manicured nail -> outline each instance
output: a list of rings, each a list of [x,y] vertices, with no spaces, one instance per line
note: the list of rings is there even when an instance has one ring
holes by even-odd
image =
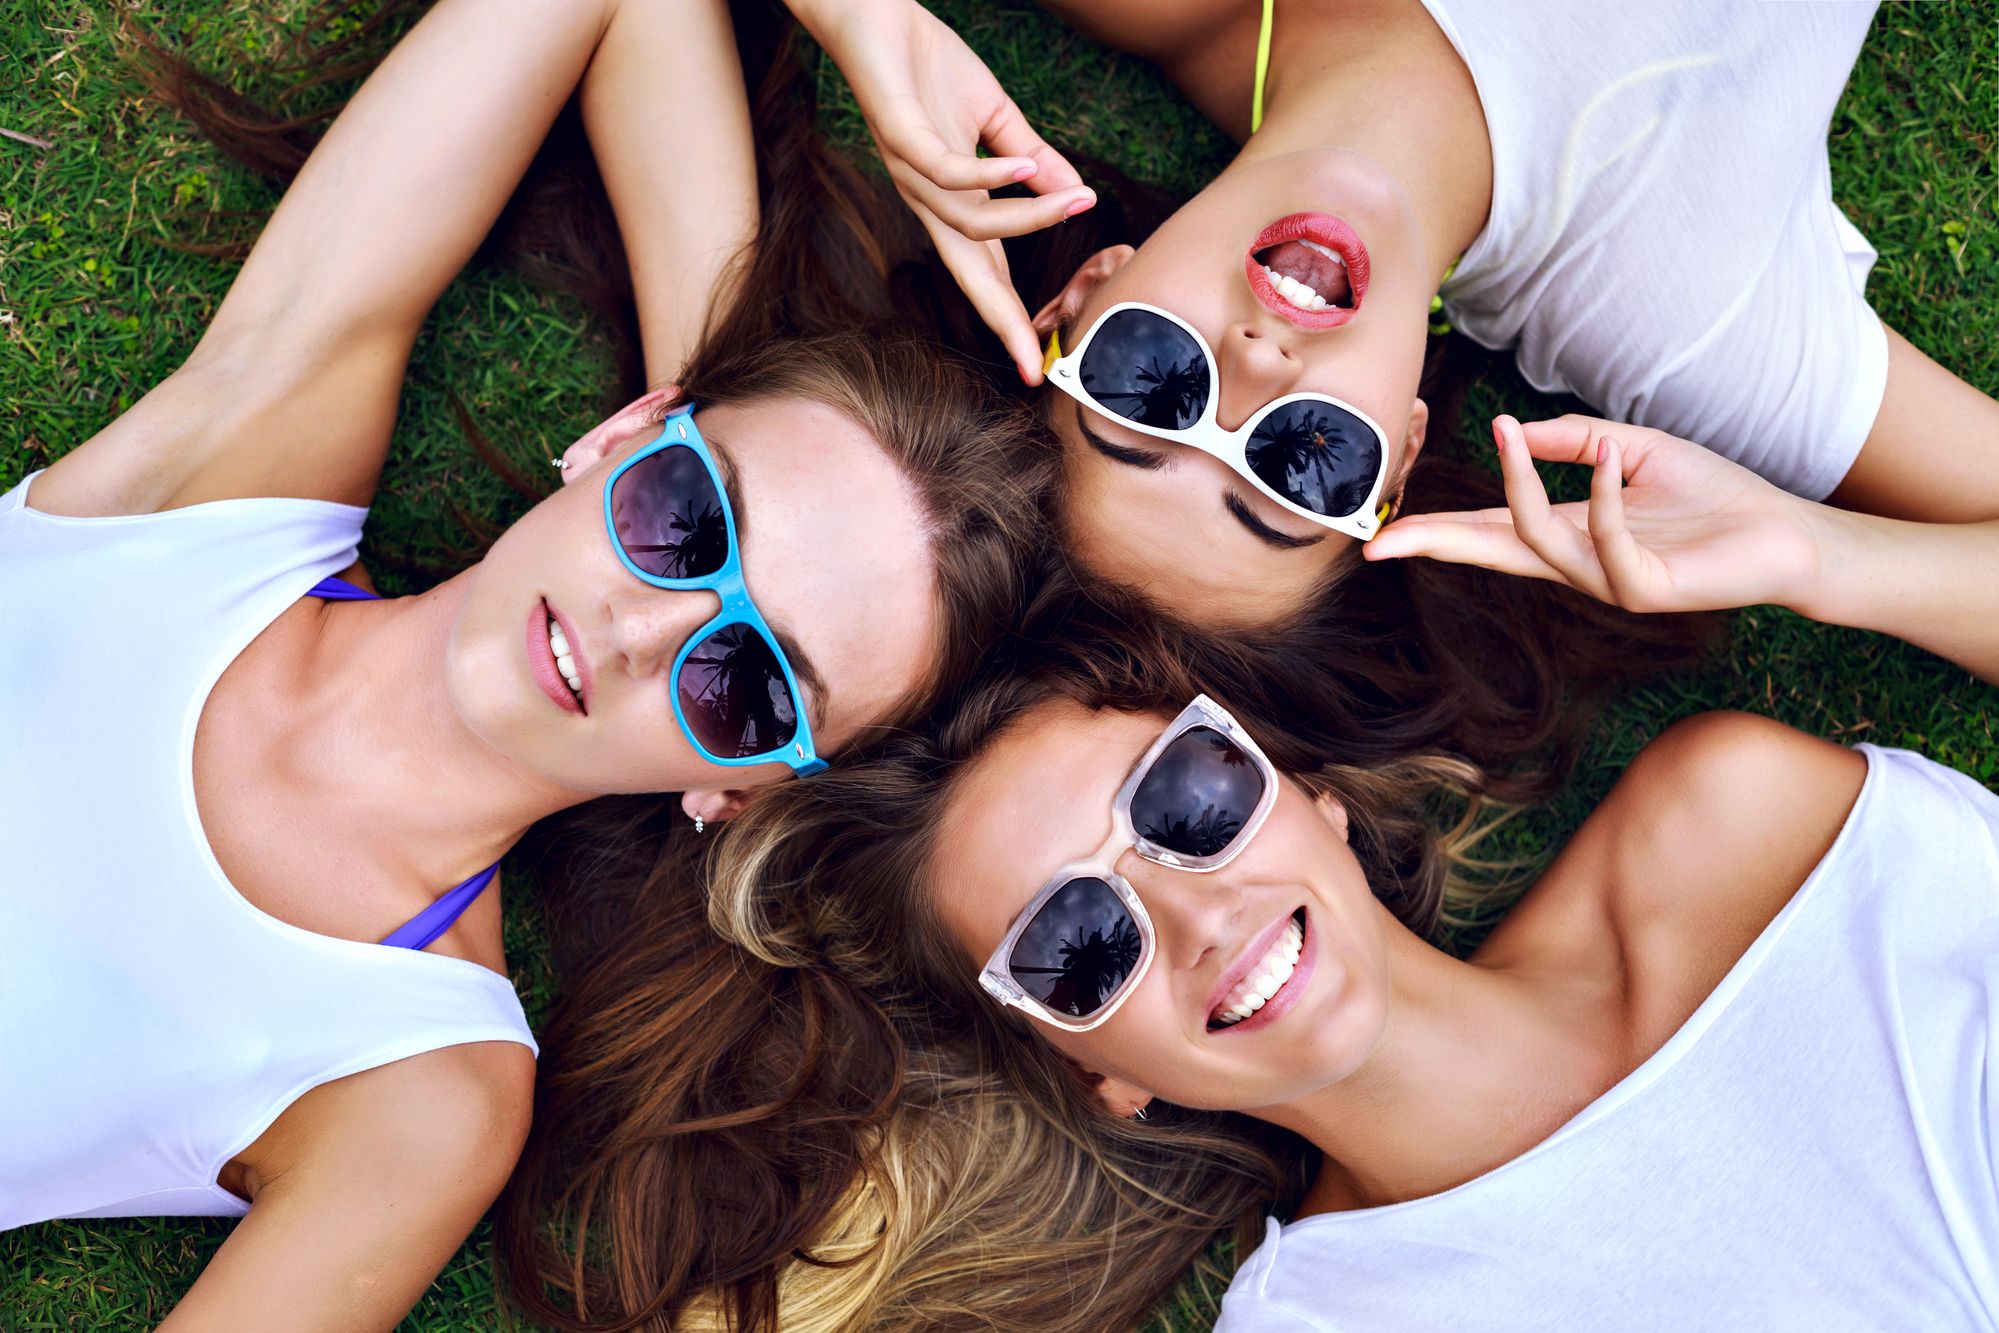
[[[1065,219],[1077,215],[1093,206],[1096,201],[1094,196],[1085,195],[1075,200],[1066,207],[1063,215]]]
[[[1016,369],[1023,384],[1032,387],[1032,382],[1030,379],[1028,371],[1023,367],[1017,365]]]
[[[1018,168],[1011,177],[1012,181],[1017,183],[1029,179],[1038,172],[1038,165],[1030,160]]]
[[[1596,457],[1597,465],[1603,465],[1607,460],[1609,437],[1600,437]]]
[[[1503,453],[1504,447],[1504,434],[1499,419],[1495,419],[1492,423],[1492,431],[1496,452]]]

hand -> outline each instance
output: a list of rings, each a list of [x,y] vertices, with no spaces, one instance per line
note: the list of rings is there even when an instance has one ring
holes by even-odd
[[[833,5],[792,0],[792,8],[846,75],[898,191],[922,223],[965,295],[1005,345],[1026,384],[1040,383],[1041,345],[1012,283],[1001,240],[1052,225],[1095,204],[1095,196],[1071,165],[1035,132],[989,70],[953,30],[912,0],[859,0]],[[987,191],[1025,181],[1035,198],[992,200]],[[983,159],[975,151],[982,145],[994,155]]]
[[[1659,431],[1572,415],[1524,425],[1505,415],[1494,420],[1508,507],[1469,512],[1414,514],[1395,520],[1362,549],[1369,560],[1422,556],[1565,583],[1605,602],[1640,612],[1709,610],[1770,603],[1795,606],[1810,595],[1821,569],[1819,506],[1791,495],[1704,447]],[[1589,501],[1551,505],[1532,460],[1592,465],[1594,473]]]

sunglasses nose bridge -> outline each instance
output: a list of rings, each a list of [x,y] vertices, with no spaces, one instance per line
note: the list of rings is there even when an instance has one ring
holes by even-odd
[[[612,643],[632,675],[646,678],[663,673],[692,634],[720,613],[722,602],[717,593],[708,589],[664,589],[637,583],[612,604]]]
[[[1217,388],[1217,425],[1225,431],[1236,432],[1265,405],[1296,390],[1304,365],[1288,348],[1280,336],[1266,334],[1251,323],[1231,325],[1214,351],[1220,382]]]
[[[1229,940],[1231,927],[1244,909],[1243,897],[1225,869],[1212,872],[1200,872],[1164,865],[1144,857],[1135,847],[1127,847],[1112,867],[1127,882],[1145,906],[1160,957],[1176,969],[1198,966],[1203,957]]]

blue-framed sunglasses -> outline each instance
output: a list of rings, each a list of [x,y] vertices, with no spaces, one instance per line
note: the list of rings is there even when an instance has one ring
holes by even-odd
[[[607,528],[623,565],[646,583],[672,590],[712,589],[721,599],[720,613],[691,634],[673,662],[669,690],[678,723],[705,761],[727,767],[783,761],[801,778],[828,767],[814,747],[802,690],[774,632],[745,589],[735,520],[715,459],[694,422],[692,403],[668,417],[659,436],[623,462],[610,476],[603,495]]]

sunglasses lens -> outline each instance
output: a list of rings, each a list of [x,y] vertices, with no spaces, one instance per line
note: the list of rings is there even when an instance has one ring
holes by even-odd
[[[1181,734],[1158,755],[1138,786],[1131,801],[1131,816],[1136,833],[1154,845],[1187,857],[1208,857],[1220,854],[1234,841],[1264,795],[1264,774],[1252,755],[1228,737],[1210,727],[1200,726]]]
[[[1376,432],[1361,418],[1330,403],[1301,400],[1273,410],[1258,423],[1245,448],[1249,468],[1275,492],[1303,508],[1326,517],[1347,517],[1365,506],[1382,466],[1382,449]]]
[[[1139,424],[1170,430],[1186,429],[1202,419],[1212,387],[1208,360],[1200,344],[1178,325],[1146,310],[1124,310],[1099,324],[1080,363],[1081,385],[1104,410]]]
[[[1044,903],[1015,943],[1008,964],[1009,973],[1026,992],[1056,1012],[1080,1018],[1094,1014],[1118,993],[1141,960],[1143,949],[1140,929],[1114,888],[1099,878],[1079,878],[1068,881]]]
[[[611,512],[616,535],[627,556],[641,569],[660,578],[694,578],[713,574],[722,567],[728,557],[728,533],[721,496],[700,456],[691,447],[673,446],[646,456],[619,474],[611,494]]]
[[[790,744],[797,730],[797,706],[775,650],[760,631],[741,623],[723,626],[696,645],[683,663],[675,684],[685,722],[702,746],[717,758],[742,758],[772,752]]]

